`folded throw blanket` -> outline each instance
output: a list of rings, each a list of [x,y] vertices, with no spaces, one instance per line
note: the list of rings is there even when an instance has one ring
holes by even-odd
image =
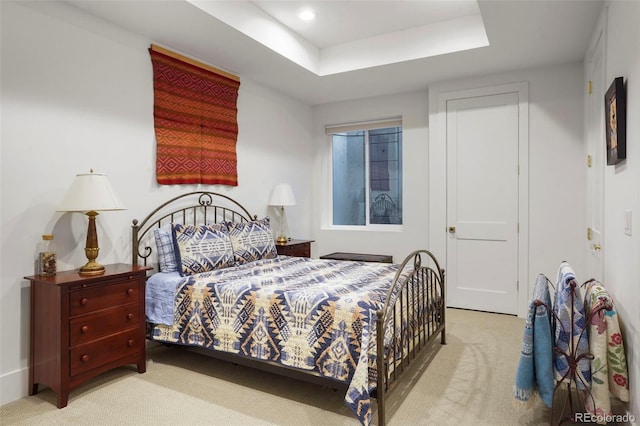
[[[553,358],[552,348],[553,342],[551,330],[551,300],[548,285],[548,279],[541,273],[536,280],[533,294],[525,324],[520,358],[516,375],[514,394],[516,401],[523,402],[530,402],[532,395],[536,392],[547,406],[551,407],[553,399],[554,378],[553,373]],[[537,301],[543,303],[536,306]]]
[[[593,281],[587,285],[586,299],[586,311],[590,314],[589,331],[589,349],[594,357],[591,361],[592,380],[591,393],[586,399],[586,409],[598,419],[604,419],[598,423],[605,424],[605,417],[612,414],[609,391],[623,402],[629,402],[628,371],[623,342],[613,300],[609,294],[599,282]]]
[[[554,352],[554,363],[555,377],[557,381],[566,381],[575,380],[577,389],[584,390],[590,388],[591,380],[590,360],[586,358],[579,359],[574,375],[570,373],[569,363],[570,359],[576,360],[589,351],[584,308],[579,286],[576,286],[572,291],[571,282],[576,283],[575,273],[570,265],[566,262],[562,262],[558,270],[554,308],[556,318],[555,331],[555,347],[563,353]]]

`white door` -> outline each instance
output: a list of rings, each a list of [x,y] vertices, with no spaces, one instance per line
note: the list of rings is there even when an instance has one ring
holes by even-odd
[[[518,93],[508,93],[449,100],[446,105],[447,184],[447,221],[448,231],[447,248],[448,306],[511,314],[517,314],[518,278],[518,156],[519,139]]]
[[[602,244],[603,238],[603,176],[605,165],[604,99],[604,45],[601,31],[594,40],[587,61],[587,77],[591,87],[590,93],[587,97],[587,142],[588,146],[587,169],[587,240],[589,254],[587,262],[587,275],[584,279],[594,278],[602,282],[603,278],[603,248]]]

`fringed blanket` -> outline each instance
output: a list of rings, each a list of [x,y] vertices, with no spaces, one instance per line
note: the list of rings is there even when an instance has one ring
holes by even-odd
[[[195,275],[181,282],[176,291],[174,309],[174,326],[156,325],[153,331],[153,340],[158,340],[224,351],[255,359],[272,361],[286,366],[315,372],[325,377],[349,384],[345,401],[363,424],[369,424],[371,419],[371,391],[376,387],[376,343],[375,312],[382,307],[399,265],[321,260],[287,257],[280,257],[249,264]]]
[[[541,273],[536,280],[533,294],[525,324],[521,354],[517,370],[514,393],[516,401],[523,402],[531,402],[531,396],[537,392],[541,399],[550,408],[552,404],[554,383],[552,351],[553,341],[551,331],[551,300],[548,285],[548,279]]]
[[[609,392],[624,402],[629,402],[628,373],[623,341],[613,300],[601,284],[595,280],[587,284],[586,303],[586,311],[590,312],[589,335],[589,345],[590,351],[594,357],[591,363],[592,380],[591,395],[586,398],[586,409],[604,424],[607,416],[612,415]]]
[[[577,360],[589,351],[584,308],[579,286],[577,286],[575,274],[571,266],[566,262],[562,262],[558,270],[554,308],[557,321],[555,327],[555,345],[557,350],[554,354],[554,367],[556,380],[569,382],[570,378],[575,380],[577,388],[583,390],[589,388],[591,381],[590,361],[583,356],[578,362],[574,377],[572,377],[569,365],[571,358]]]

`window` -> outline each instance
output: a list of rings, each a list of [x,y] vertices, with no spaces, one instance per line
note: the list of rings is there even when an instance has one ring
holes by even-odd
[[[378,122],[326,127],[331,139],[332,157],[332,201],[333,225],[364,226],[386,224],[402,225],[402,120],[396,119]]]

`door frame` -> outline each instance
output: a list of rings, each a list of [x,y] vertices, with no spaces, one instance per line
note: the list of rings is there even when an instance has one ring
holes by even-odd
[[[429,88],[429,108],[430,114],[429,137],[429,166],[428,183],[429,215],[429,249],[444,258],[444,269],[448,269],[447,248],[447,186],[446,105],[449,100],[513,93],[518,94],[518,126],[519,140],[518,153],[519,169],[518,194],[518,217],[519,231],[517,247],[518,273],[517,315],[523,319],[527,315],[530,290],[529,281],[529,127],[529,91],[527,82],[514,83],[458,90],[444,88]]]
[[[591,195],[599,196],[601,225],[599,242],[602,246],[598,261],[594,260],[592,240],[585,239],[585,264],[590,274],[598,268],[598,279],[604,280],[605,260],[604,252],[606,248],[604,244],[605,231],[604,208],[604,187],[606,163],[605,156],[605,133],[603,121],[594,136],[591,125],[592,118],[591,102],[599,102],[599,120],[604,120],[604,93],[607,87],[606,77],[607,73],[606,50],[606,31],[608,7],[606,4],[599,15],[595,30],[589,43],[584,63],[585,86],[589,87],[587,82],[594,80],[593,73],[593,65],[594,57],[599,54],[602,62],[602,72],[598,86],[601,90],[597,93],[586,93],[584,104],[584,127],[586,155],[593,154],[592,149],[599,150],[600,155],[591,157],[600,159],[587,167],[598,168],[601,174],[601,193],[595,194],[590,194],[590,178],[587,171],[586,181],[587,197],[586,202],[587,216],[586,214],[587,227],[591,227],[590,210],[593,206]]]

